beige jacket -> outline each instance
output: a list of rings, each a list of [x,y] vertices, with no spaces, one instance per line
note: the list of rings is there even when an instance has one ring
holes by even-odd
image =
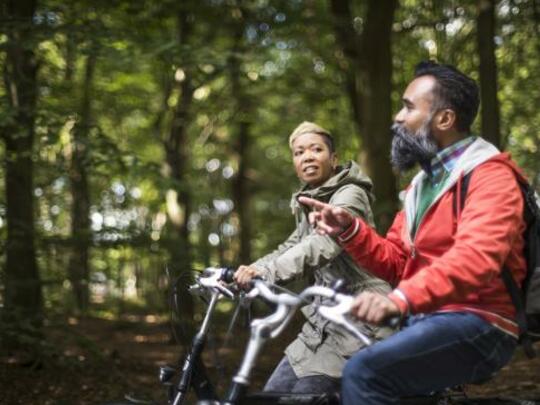
[[[349,162],[344,166],[339,168],[337,174],[317,188],[311,189],[306,186],[293,195],[291,203],[296,220],[296,228],[289,238],[274,251],[251,264],[270,282],[285,282],[300,276],[308,278],[316,285],[329,285],[337,279],[344,279],[348,294],[355,294],[363,290],[377,291],[383,293],[391,292],[387,283],[369,274],[357,266],[348,254],[330,237],[317,234],[309,224],[307,216],[308,211],[297,203],[298,196],[304,195],[345,208],[354,215],[360,216],[373,226],[373,219],[370,204],[373,199],[371,192],[372,184],[369,178],[363,174],[356,163]],[[340,377],[345,361],[363,347],[363,343],[352,336],[347,332],[323,319],[317,313],[313,304],[301,308],[307,320],[297,338],[286,348],[286,355],[297,376],[302,377],[321,374],[336,378]],[[368,335],[377,339],[387,336],[392,332],[385,328],[380,330],[364,324],[358,324]]]

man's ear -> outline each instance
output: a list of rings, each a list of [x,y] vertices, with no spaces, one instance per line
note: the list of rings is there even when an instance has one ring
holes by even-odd
[[[447,131],[452,129],[455,125],[456,121],[456,114],[454,110],[449,109],[445,109],[438,112],[436,118],[434,122],[436,129],[443,131]]]
[[[334,171],[337,169],[338,163],[338,157],[336,152],[332,153],[332,157],[331,159],[332,163],[332,167]]]

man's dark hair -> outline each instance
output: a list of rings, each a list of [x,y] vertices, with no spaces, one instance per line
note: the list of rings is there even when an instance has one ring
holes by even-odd
[[[475,81],[461,72],[451,65],[439,64],[433,61],[423,61],[418,64],[415,69],[415,78],[423,76],[433,76],[436,81],[434,89],[434,101],[433,110],[437,110],[447,108],[453,110],[456,115],[456,129],[461,132],[469,133],[472,124],[477,114],[479,106],[479,92],[478,87]]]

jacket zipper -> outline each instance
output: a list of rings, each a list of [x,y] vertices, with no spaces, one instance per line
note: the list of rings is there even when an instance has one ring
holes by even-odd
[[[435,204],[437,202],[442,198],[442,193],[437,200],[433,200],[430,205],[425,211],[420,221],[416,227],[414,238],[410,238],[412,237],[409,229],[407,233],[409,241],[411,248],[411,253],[410,255],[413,260],[416,256],[416,252],[415,241],[419,230],[422,223],[424,219]],[[457,192],[459,197],[461,189],[461,180],[462,176],[461,174],[456,183]],[[451,189],[450,187],[445,193]]]
[[[409,240],[411,247],[411,253],[410,255],[413,260],[416,256],[417,250],[416,251],[415,241],[417,237],[420,227],[428,213],[432,209],[435,204],[440,198],[435,201],[435,199],[425,211],[424,214],[420,220],[420,221],[416,227],[415,231],[414,238],[411,238],[410,233],[409,231],[408,234]]]

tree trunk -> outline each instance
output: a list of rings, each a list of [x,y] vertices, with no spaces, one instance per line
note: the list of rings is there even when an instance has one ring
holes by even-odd
[[[33,202],[33,164],[32,160],[34,136],[35,114],[37,95],[37,75],[38,65],[34,51],[37,45],[33,36],[32,17],[36,9],[36,0],[9,0],[4,6],[7,16],[7,31],[8,41],[5,45],[6,55],[4,70],[4,79],[9,106],[12,117],[12,121],[2,128],[2,135],[5,141],[6,164],[5,168],[7,236],[5,279],[5,300],[4,315],[32,321],[37,327],[41,324],[42,306],[42,294],[40,277],[36,261]]]
[[[377,200],[373,207],[378,229],[384,233],[390,226],[398,206],[396,180],[388,157],[391,143],[391,135],[390,128],[392,121],[391,94],[392,68],[391,37],[394,13],[397,6],[397,0],[382,1],[368,0],[364,30],[361,35],[354,31],[350,2],[341,0],[331,0],[331,7],[334,18],[334,27],[337,39],[348,62],[345,70],[348,95],[350,99],[355,119],[359,129],[362,143],[362,150],[360,154],[360,161],[365,171],[372,179]]]
[[[495,45],[494,41],[495,33],[495,14],[496,0],[478,0],[477,33],[477,39],[480,62],[480,80],[481,102],[481,114],[482,136],[491,143],[500,148],[501,144],[500,124],[499,103],[497,95],[497,70],[495,54]]]
[[[250,194],[248,180],[246,174],[248,166],[248,153],[250,142],[250,123],[242,119],[238,124],[238,136],[236,144],[236,149],[239,157],[238,172],[233,185],[234,188],[233,193],[235,202],[235,206],[238,214],[239,224],[240,247],[239,258],[240,263],[248,264],[251,263],[251,235]]]
[[[89,302],[89,248],[91,240],[90,217],[90,197],[87,168],[89,164],[88,149],[90,129],[92,125],[92,85],[97,57],[95,51],[91,51],[87,57],[86,62],[79,122],[74,127],[72,133],[72,147],[69,177],[70,176],[72,198],[71,231],[73,246],[68,267],[68,272],[78,309],[83,313],[88,310]]]
[[[191,252],[189,240],[188,220],[191,212],[191,199],[186,174],[188,166],[188,159],[189,153],[187,134],[190,109],[193,99],[194,88],[190,69],[186,66],[184,70],[184,78],[179,87],[180,93],[173,115],[170,131],[164,142],[166,154],[166,162],[169,174],[173,181],[173,190],[168,191],[175,197],[168,200],[169,210],[169,223],[172,227],[173,234],[168,247],[171,259],[171,269],[174,276],[179,277],[179,290],[187,292],[187,288],[191,281]],[[188,44],[192,30],[192,22],[185,7],[181,7],[178,13],[179,35],[179,49],[183,49]],[[186,328],[191,332],[194,312],[193,303],[190,295],[186,293],[183,295],[180,317]],[[186,339],[181,343],[185,345],[190,344],[188,333],[181,336]]]
[[[252,104],[249,100],[242,82],[241,81],[241,62],[238,55],[245,53],[245,50],[241,42],[243,37],[244,27],[244,17],[235,27],[236,31],[234,35],[235,40],[229,61],[230,72],[231,76],[231,87],[232,97],[235,103],[236,107],[237,135],[234,149],[237,155],[238,163],[238,171],[233,183],[233,195],[236,211],[238,215],[240,247],[239,252],[239,262],[243,264],[247,264],[251,263],[251,237],[250,194],[248,180],[246,173],[249,166],[250,133],[251,123],[248,118],[250,115],[249,108]],[[243,16],[245,12],[241,12]]]

